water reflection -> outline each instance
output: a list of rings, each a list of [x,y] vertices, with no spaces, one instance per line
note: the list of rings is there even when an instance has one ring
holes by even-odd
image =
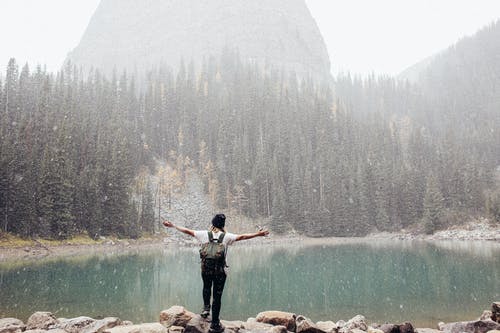
[[[233,246],[228,254],[229,274],[224,295],[222,315],[227,319],[247,319],[266,309],[277,309],[304,314],[314,320],[330,320],[348,319],[358,313],[364,314],[370,322],[411,320],[419,326],[434,326],[440,320],[446,321],[472,319],[477,316],[494,301],[500,299],[500,246],[496,243],[452,243],[358,241],[336,244],[315,241],[311,244],[294,244],[271,246]],[[0,268],[0,317],[14,316],[26,320],[31,313],[38,310],[51,311],[62,317],[88,315],[97,318],[111,315],[139,322],[156,321],[161,310],[175,304],[181,304],[196,312],[201,306],[201,285],[197,248],[177,249],[171,246],[160,250],[146,253],[61,260],[11,267],[12,263],[1,263]]]

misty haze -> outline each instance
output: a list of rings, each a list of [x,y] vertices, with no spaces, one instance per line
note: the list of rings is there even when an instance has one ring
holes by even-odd
[[[490,16],[470,34],[458,33],[457,37],[392,75],[380,70],[363,73],[349,70],[345,55],[335,42],[340,32],[327,22],[356,11],[356,1],[349,5],[311,0],[103,0],[44,3],[10,0],[0,4],[0,10],[22,20],[23,25],[0,24],[8,47],[0,50],[0,59],[9,59],[0,75],[0,333],[263,333],[498,333],[500,329],[500,6],[486,1],[477,6]],[[24,35],[38,36],[35,17],[59,10],[80,11],[86,26],[81,36],[73,33],[78,21],[67,19],[58,36],[47,34],[47,42],[59,38],[66,49],[51,60],[62,64],[56,71],[42,62]],[[380,36],[380,41],[359,40],[358,32],[347,28],[340,33],[351,40],[353,54],[370,68],[379,51],[361,53],[360,42],[384,47],[391,36]],[[393,31],[405,31],[402,7],[383,0],[379,5],[371,4],[374,16],[394,12]],[[360,12],[351,18],[368,35],[387,24],[374,25]],[[407,44],[394,43],[384,62],[401,64],[411,58],[398,58]],[[433,25],[431,8],[414,12],[426,19]],[[454,8],[467,14],[464,3]],[[450,23],[443,30],[455,28],[450,12]],[[437,42],[441,28],[435,25]]]

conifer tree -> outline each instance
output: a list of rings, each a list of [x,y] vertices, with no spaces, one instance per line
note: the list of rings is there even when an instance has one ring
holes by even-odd
[[[443,198],[434,175],[428,175],[426,186],[426,191],[424,199],[424,210],[422,222],[424,226],[424,229],[427,234],[431,234],[438,228],[440,215],[443,211]]]

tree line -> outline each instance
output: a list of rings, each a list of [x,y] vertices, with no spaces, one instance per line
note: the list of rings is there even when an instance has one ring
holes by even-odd
[[[188,168],[195,169],[202,177],[206,191],[219,209],[233,211],[246,216],[270,218],[272,229],[278,232],[296,231],[314,236],[363,235],[375,230],[390,231],[413,227],[431,232],[439,227],[458,222],[463,214],[498,214],[500,202],[492,193],[498,156],[484,157],[491,148],[461,140],[468,133],[434,131],[422,117],[405,114],[410,108],[432,109],[415,87],[386,78],[353,79],[348,76],[338,77],[333,84],[320,84],[311,79],[242,62],[237,53],[227,51],[219,58],[209,57],[197,71],[193,64],[183,65],[176,73],[164,67],[149,72],[145,81],[138,84],[126,72],[105,77],[96,70],[84,73],[69,64],[55,74],[38,67],[32,72],[26,64],[20,71],[14,59],[9,62],[0,91],[0,209],[2,230],[26,237],[65,238],[84,232],[95,238],[101,236],[137,237],[154,231],[151,185],[143,186],[141,191],[134,190],[137,175],[146,169],[154,171],[156,159],[167,161],[181,172]],[[488,133],[475,131],[473,136],[487,140]]]

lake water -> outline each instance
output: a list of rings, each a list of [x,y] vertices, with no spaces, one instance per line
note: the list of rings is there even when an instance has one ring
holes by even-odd
[[[400,322],[408,320],[420,327],[435,327],[438,321],[456,321],[476,318],[495,301],[500,301],[500,244],[484,242],[445,242],[435,243],[400,241],[365,241],[345,244],[289,244],[258,246],[232,246],[228,255],[229,272],[223,297],[221,317],[228,320],[245,319],[265,310],[282,310],[304,315],[314,320],[347,320],[357,314],[364,314],[369,322]],[[158,250],[131,254],[113,254],[30,262],[0,262],[0,317],[15,317],[25,320],[35,311],[51,311],[59,317],[70,317],[85,315],[97,318],[105,316],[117,316],[137,323],[157,321],[161,310],[177,304],[196,312],[201,309],[201,283],[197,248],[178,249],[170,246]],[[243,245],[251,245],[251,240]]]

